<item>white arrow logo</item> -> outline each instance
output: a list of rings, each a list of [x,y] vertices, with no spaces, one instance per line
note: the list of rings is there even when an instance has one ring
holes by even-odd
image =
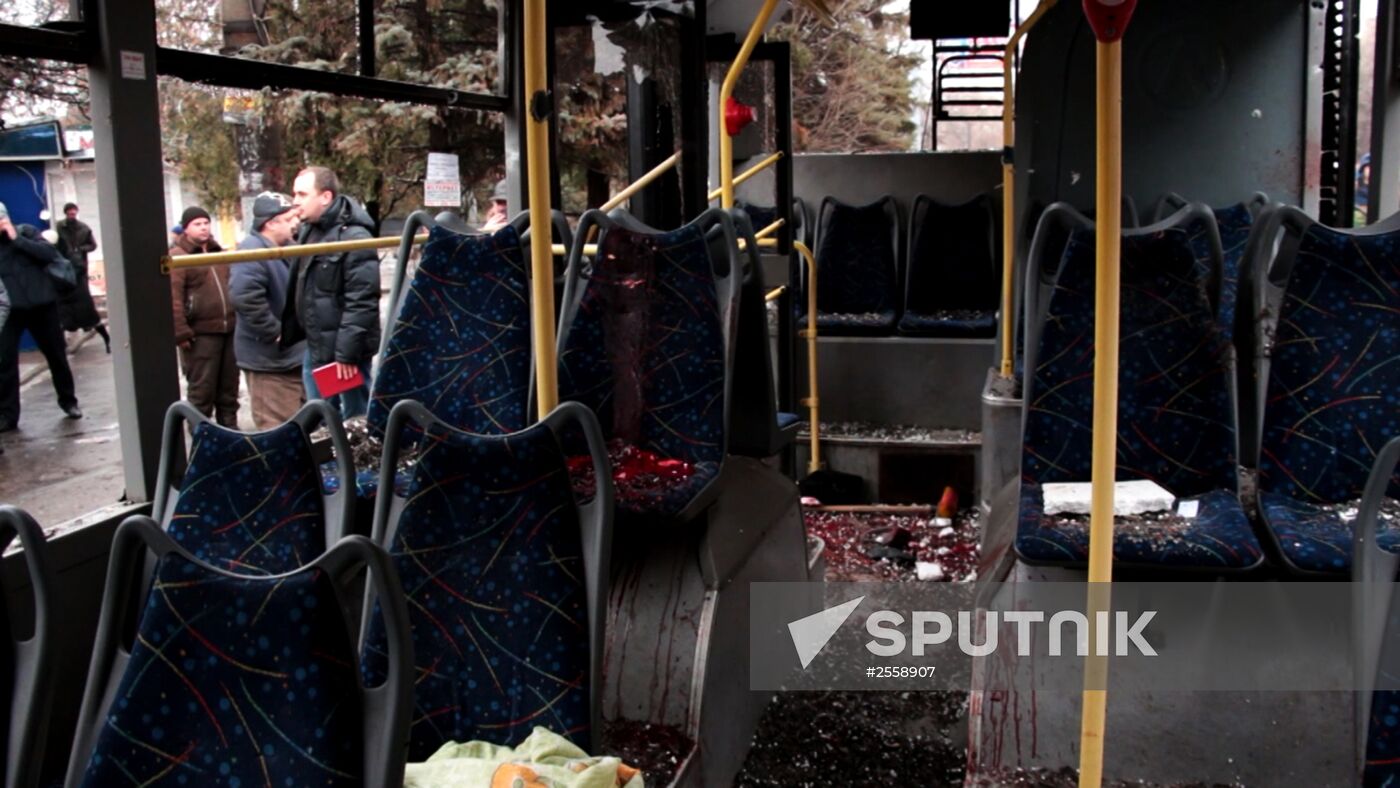
[[[862,596],[842,604],[789,623],[788,627],[803,669],[806,669],[834,635],[866,597]]]

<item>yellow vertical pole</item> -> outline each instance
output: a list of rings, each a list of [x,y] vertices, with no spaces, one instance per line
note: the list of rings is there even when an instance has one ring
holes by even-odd
[[[1002,343],[1001,376],[1008,379],[1013,375],[1014,334],[1014,264],[1016,252],[1015,211],[1015,171],[1014,158],[1015,136],[1015,100],[1014,69],[1015,57],[1020,41],[1059,0],[1042,0],[1039,6],[1016,30],[1004,49],[1003,166],[1003,228]]]
[[[727,210],[734,206],[733,143],[725,122],[725,110],[737,84],[738,79],[763,33],[777,5],[779,0],[765,0],[762,7],[742,45],[723,82],[718,102],[721,188],[721,207]]]
[[[1109,610],[1111,596],[1116,466],[1121,239],[1122,151],[1122,35],[1135,5],[1135,0],[1084,0],[1084,7],[1097,36],[1096,113],[1097,160],[1096,165],[1096,250],[1097,256],[1091,519],[1090,528],[1087,605],[1090,649],[1085,665],[1081,729],[1080,788],[1097,788],[1102,785],[1107,698],[1108,657],[1097,653],[1099,612]]]
[[[801,256],[806,264],[808,277],[807,298],[807,328],[800,331],[800,336],[806,339],[807,347],[808,396],[800,401],[809,408],[809,457],[808,472],[813,473],[821,469],[820,440],[820,415],[818,390],[817,293],[817,266],[813,253],[803,242],[793,241],[793,247]]]
[[[552,234],[550,192],[548,104],[546,56],[547,52],[546,0],[524,0],[524,42],[528,184],[531,236],[531,309],[533,349],[536,369],[537,414],[542,417],[552,411],[558,403],[557,367],[555,342],[554,283],[552,250],[550,241]]]

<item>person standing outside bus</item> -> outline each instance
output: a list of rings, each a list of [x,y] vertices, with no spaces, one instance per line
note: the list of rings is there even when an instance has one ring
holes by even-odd
[[[65,259],[55,247],[40,238],[33,227],[13,223],[4,204],[0,202],[0,281],[9,295],[10,309],[0,333],[0,434],[17,428],[20,414],[19,369],[19,340],[27,328],[46,360],[60,409],[71,419],[83,418],[75,392],[74,378],[67,359],[67,349],[58,314],[59,289],[45,268],[53,262],[65,263]]]
[[[281,318],[287,299],[290,265],[286,258],[236,264],[230,272],[230,292],[238,317],[234,335],[234,348],[238,366],[243,370],[250,396],[253,421],[257,429],[264,430],[278,426],[291,418],[305,402],[302,374],[304,342],[283,349],[279,342],[282,330]],[[251,232],[237,245],[239,249],[279,248],[292,242],[299,224],[297,208],[287,195],[265,191],[253,200]]]
[[[504,227],[509,221],[507,183],[505,179],[501,179],[495,185],[490,201],[490,205],[480,229],[481,233],[493,233]]]
[[[10,311],[10,302],[8,292],[5,288],[3,279],[0,279],[0,335],[3,335],[3,331]],[[0,445],[0,454],[4,453],[3,445]]]
[[[233,333],[236,317],[229,291],[229,270],[227,265],[175,269],[170,274],[176,340],[187,385],[186,397],[205,416],[214,416],[219,425],[237,430],[239,381],[233,343]],[[213,238],[210,215],[202,208],[191,206],[181,216],[183,232],[169,251],[171,257],[219,252],[223,249]]]
[[[95,331],[103,338],[107,353],[112,352],[110,335],[97,311],[90,288],[88,273],[88,254],[98,249],[91,227],[78,219],[79,207],[71,202],[64,205],[65,218],[56,223],[55,229],[59,239],[59,250],[68,257],[75,269],[75,287],[68,293],[62,295],[59,306],[61,322],[65,331]]]
[[[291,271],[292,293],[283,314],[282,345],[285,349],[304,339],[306,343],[302,378],[309,398],[321,398],[311,372],[320,367],[335,362],[338,379],[351,380],[358,369],[363,375],[364,384],[329,399],[337,404],[344,418],[363,415],[367,412],[371,365],[381,339],[379,306],[381,286],[378,254],[372,249],[295,258]],[[293,199],[303,223],[297,241],[303,245],[373,238],[373,221],[363,207],[342,192],[334,172],[324,167],[312,166],[300,171],[294,181]]]

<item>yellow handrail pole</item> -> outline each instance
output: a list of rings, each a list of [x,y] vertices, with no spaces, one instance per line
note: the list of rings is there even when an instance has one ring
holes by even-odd
[[[778,0],[764,0],[764,4],[749,31],[722,84],[718,102],[721,182],[721,207],[727,210],[734,206],[733,142],[725,122],[725,110],[743,70],[778,4]]]
[[[524,72],[527,113],[526,124],[527,140],[528,198],[532,238],[547,239],[551,236],[549,178],[549,142],[546,49],[548,42],[546,27],[546,0],[524,0]],[[555,333],[553,256],[550,243],[531,243],[531,317],[538,416],[543,417],[557,407],[558,397]]]
[[[624,203],[638,192],[649,185],[679,162],[681,154],[677,152],[637,179],[607,201],[598,209],[605,213],[610,211]]]
[[[403,240],[398,237],[381,237],[346,241],[295,245],[262,249],[224,251],[197,255],[164,255],[160,259],[162,273],[169,274],[172,270],[206,267],[218,265],[253,262],[291,257],[351,251],[396,248]],[[414,245],[425,243],[429,237],[426,233],[413,238]]]
[[[1114,498],[1116,472],[1121,234],[1122,152],[1122,36],[1137,0],[1084,0],[1084,7],[1098,39],[1096,65],[1097,106],[1096,217],[1096,249],[1097,259],[1091,515],[1089,541],[1087,606],[1090,644],[1098,644],[1099,611],[1108,611],[1111,598]],[[1079,788],[1098,788],[1102,784],[1107,695],[1108,658],[1092,647],[1085,662],[1080,751]]]
[[[757,243],[760,248],[775,248],[778,244],[777,239],[769,238],[758,238]],[[554,244],[550,247],[553,255],[558,256],[563,256],[568,254],[569,250],[561,244]],[[598,248],[596,244],[586,244],[583,249],[583,254],[589,256],[597,255]],[[747,248],[745,239],[739,239],[738,246],[741,251]]]
[[[647,186],[680,161],[681,153],[677,152],[643,175],[636,181],[630,184],[617,194],[601,205],[599,209],[606,213],[616,208],[636,193]],[[590,243],[595,239],[599,228],[595,225],[590,228],[587,241]]]
[[[771,302],[781,297],[786,291],[786,286],[780,286],[771,290],[765,294],[765,302]]]
[[[755,239],[761,241],[766,239],[774,233],[778,231],[784,225],[786,220],[782,219],[778,219],[755,233]]]
[[[774,164],[784,156],[783,152],[779,151],[759,161],[738,175],[734,177],[733,184],[737,186],[748,180]],[[711,201],[718,199],[722,196],[722,188],[717,188],[709,193],[708,198]]]
[[[1015,206],[1015,169],[1014,160],[1015,138],[1015,100],[1014,69],[1015,55],[1021,39],[1038,23],[1043,15],[1056,5],[1059,0],[1042,0],[1039,6],[1016,30],[1008,42],[1004,53],[1003,166],[1003,232],[1002,347],[1001,376],[1008,379],[1013,375],[1014,331],[1014,265],[1016,250],[1016,236],[1014,220]]]
[[[793,247],[802,257],[806,264],[808,276],[807,287],[807,328],[799,332],[807,340],[808,392],[809,396],[799,403],[809,408],[809,456],[808,473],[819,471],[821,466],[817,351],[818,353],[817,330],[817,265],[813,254],[807,246],[800,242],[794,242]]]

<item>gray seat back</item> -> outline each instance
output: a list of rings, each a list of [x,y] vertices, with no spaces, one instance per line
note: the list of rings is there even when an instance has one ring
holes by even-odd
[[[22,510],[12,506],[0,505],[0,556],[17,537],[23,549],[23,556],[12,556],[0,562],[0,570],[8,563],[24,562],[33,596],[34,617],[32,634],[22,641],[14,631],[8,615],[6,600],[0,595],[0,756],[0,772],[4,788],[35,788],[39,783],[54,687],[53,662],[53,616],[57,614],[54,577],[46,559],[45,537],[35,520]],[[4,587],[3,580],[6,572],[0,571],[0,589]]]

